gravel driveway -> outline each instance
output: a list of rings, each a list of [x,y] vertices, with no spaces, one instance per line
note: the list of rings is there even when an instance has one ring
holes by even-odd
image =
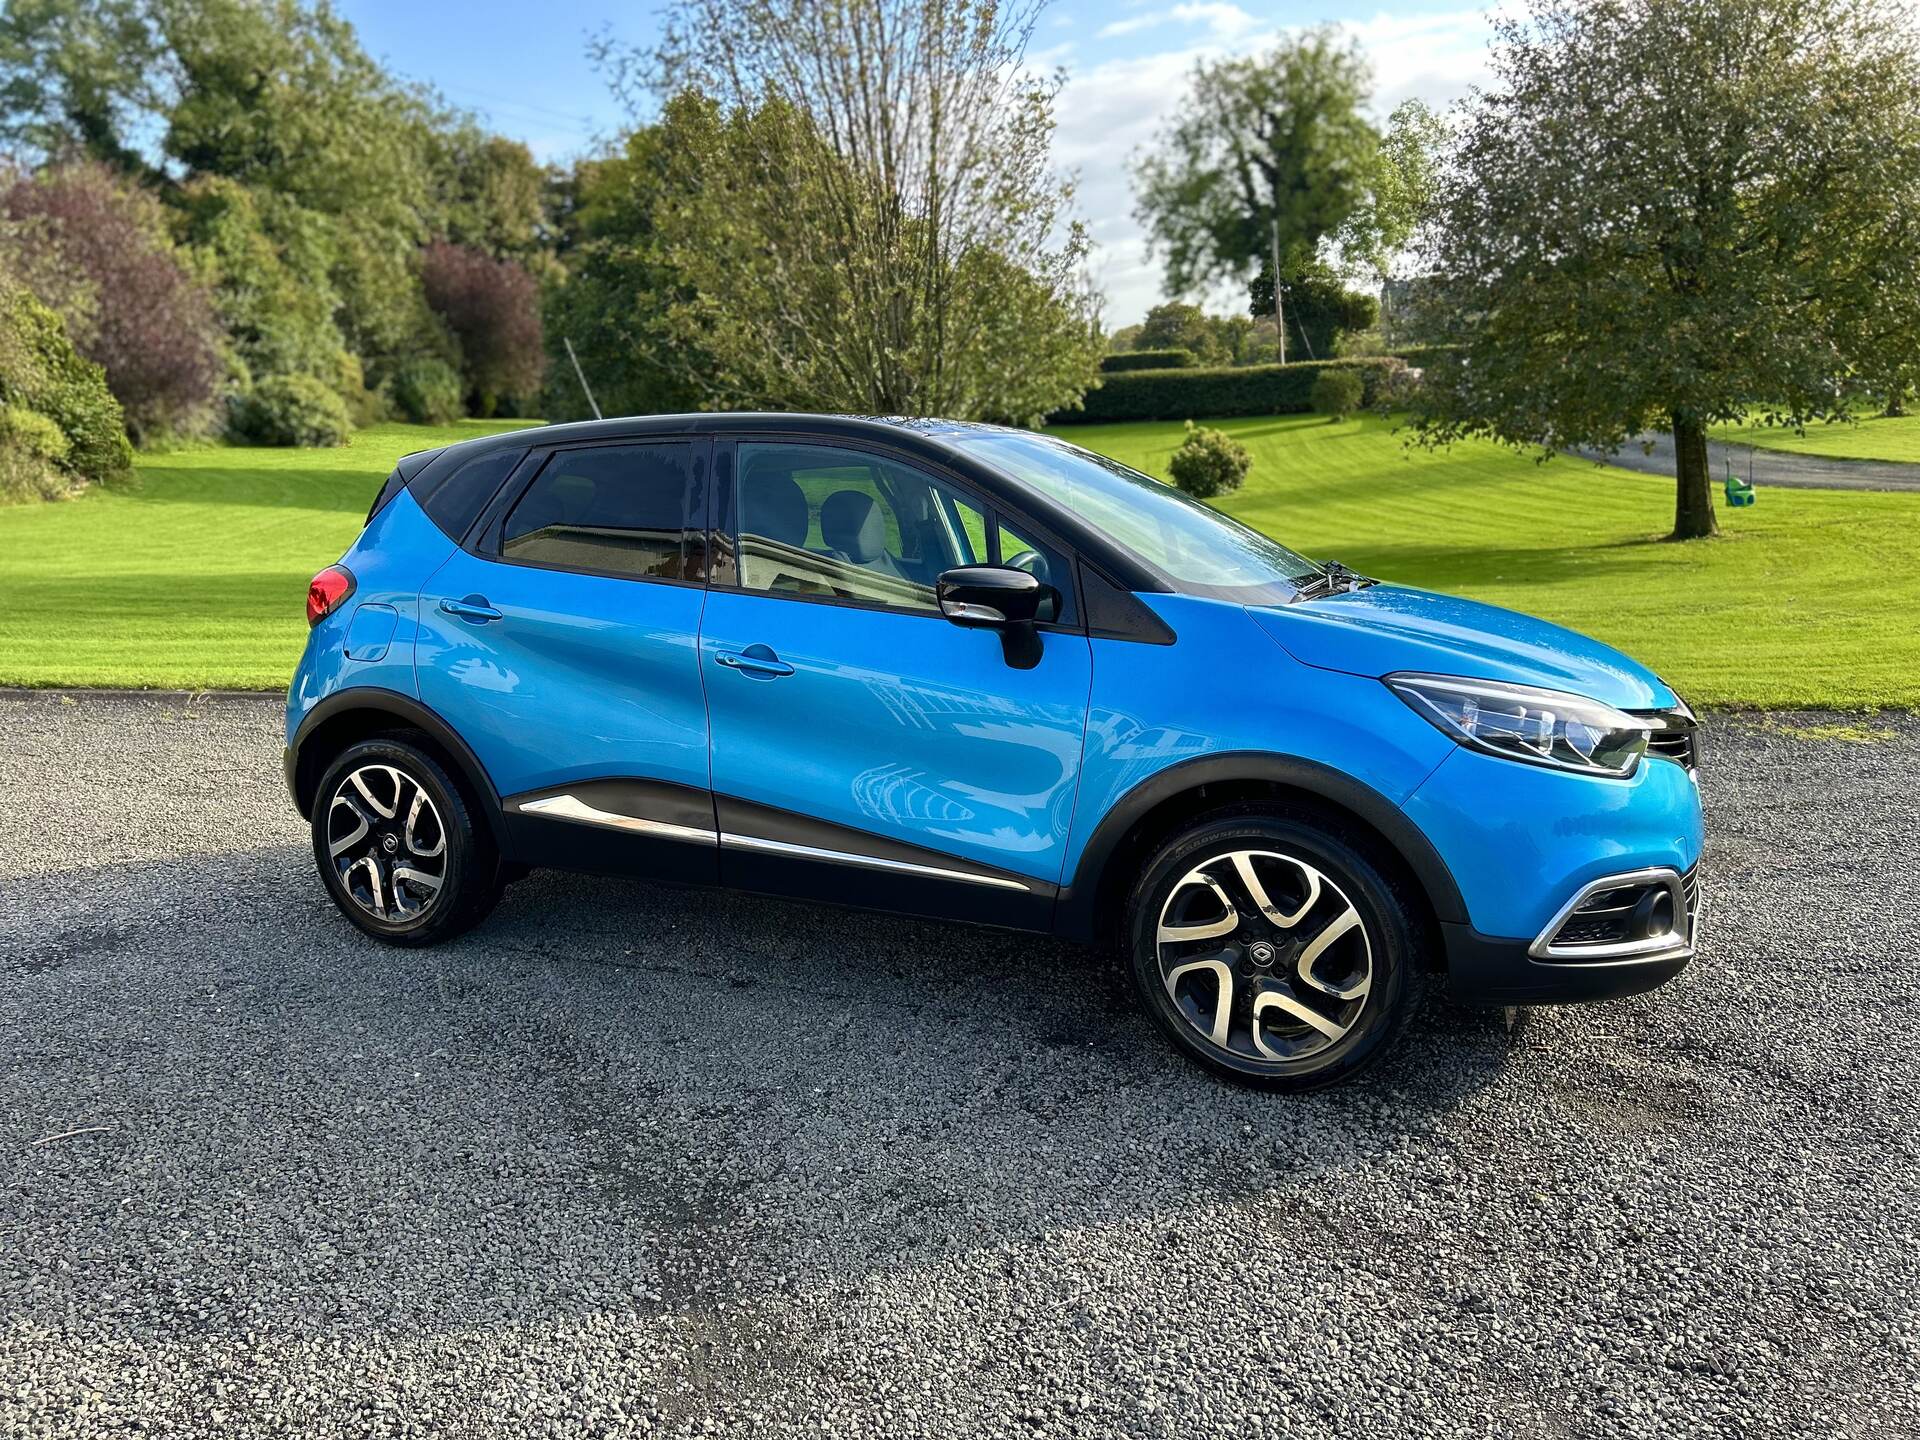
[[[1433,1004],[1401,1057],[1353,1088],[1291,1101],[1225,1088],[1171,1056],[1097,957],[1039,940],[552,874],[518,885],[481,931],[435,952],[393,952],[358,937],[325,902],[279,779],[275,703],[10,696],[0,712],[0,1436],[650,1435],[1076,1436],[1913,1434],[1920,1429],[1920,1105],[1918,721],[1881,719],[1874,744],[1823,737],[1805,715],[1718,724],[1708,759],[1710,929],[1702,961],[1663,993],[1595,1008],[1540,1013],[1511,1035],[1499,1017]]]
[[[1730,468],[1737,477],[1763,487],[1876,491],[1920,491],[1920,463],[1825,457],[1708,440],[1709,470],[1714,488],[1719,491]],[[1654,432],[1632,439],[1616,452],[1581,449],[1569,453],[1594,462],[1673,478],[1676,464],[1675,442],[1669,432]]]

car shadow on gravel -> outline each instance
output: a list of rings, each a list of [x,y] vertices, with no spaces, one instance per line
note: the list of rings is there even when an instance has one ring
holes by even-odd
[[[413,1333],[607,1311],[695,1309],[933,1263],[956,1250],[1005,1250],[1076,1227],[1151,1226],[1177,1236],[1196,1207],[1278,1203],[1332,1234],[1345,1222],[1313,1208],[1318,1177],[1402,1163],[1459,1123],[1451,1117],[1501,1076],[1509,1041],[1499,1016],[1431,1002],[1400,1053],[1353,1086],[1303,1097],[1272,1097],[1218,1083],[1173,1054],[1139,1010],[1115,964],[1094,952],[1031,937],[571,875],[539,874],[516,886],[479,931],[429,952],[385,948],[354,933],[324,899],[304,846],[288,845],[67,874],[51,916],[0,905],[0,1018],[22,1041],[0,1064],[1,1184],[15,1230],[0,1269],[0,1313],[57,1329],[73,1303],[171,1325]]]

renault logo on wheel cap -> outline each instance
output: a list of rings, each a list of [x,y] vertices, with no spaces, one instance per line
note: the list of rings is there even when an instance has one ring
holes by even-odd
[[[1249,957],[1256,965],[1265,966],[1271,964],[1275,957],[1274,947],[1266,941],[1260,941],[1250,946]]]

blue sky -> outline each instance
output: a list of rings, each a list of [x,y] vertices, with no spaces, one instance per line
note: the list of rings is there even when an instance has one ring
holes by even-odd
[[[1281,31],[1330,20],[1350,29],[1375,65],[1376,107],[1382,115],[1409,95],[1439,104],[1455,99],[1482,76],[1488,23],[1482,6],[1450,0],[1404,0],[1388,8],[1330,0],[1309,8],[1229,0],[1059,0],[1042,16],[1033,58],[1062,67],[1069,77],[1058,107],[1057,162],[1078,177],[1078,208],[1097,242],[1093,273],[1106,294],[1109,325],[1129,324],[1162,296],[1161,277],[1132,219],[1126,159],[1149,139],[1184,87],[1184,76],[1198,58],[1264,49]],[[354,23],[368,49],[402,74],[430,82],[501,132],[525,139],[542,160],[564,160],[620,126],[621,113],[586,57],[588,38],[604,29],[626,41],[646,43],[657,35],[661,4],[620,5],[608,0],[462,0],[336,0],[336,8]]]

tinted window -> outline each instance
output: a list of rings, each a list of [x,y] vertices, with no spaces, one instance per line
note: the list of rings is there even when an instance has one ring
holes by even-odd
[[[505,519],[500,553],[511,560],[623,577],[698,580],[701,523],[696,504],[691,445],[682,443],[598,447],[559,452],[552,456]]]
[[[435,480],[423,473],[413,490],[414,497],[433,521],[454,540],[461,540],[483,508],[526,453],[523,447],[491,452],[468,461]]]

